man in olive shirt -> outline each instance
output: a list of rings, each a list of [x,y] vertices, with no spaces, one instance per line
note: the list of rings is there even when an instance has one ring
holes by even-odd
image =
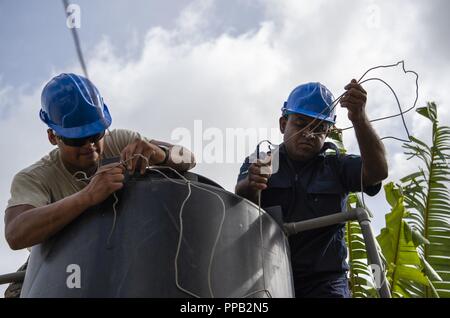
[[[114,192],[122,188],[126,168],[132,173],[137,169],[144,174],[146,165],[165,165],[181,171],[190,170],[195,164],[195,159],[190,151],[178,146],[175,150],[171,144],[148,139],[135,132],[120,129],[109,131],[112,120],[108,109],[96,87],[86,78],[73,74],[62,74],[51,79],[42,91],[40,118],[49,128],[47,132],[49,142],[57,147],[39,161],[16,174],[11,184],[11,195],[5,213],[5,237],[12,250],[27,248],[43,242],[66,226],[90,207],[102,202]],[[126,166],[111,164],[99,167],[100,160],[119,156]],[[92,177],[89,182],[77,180],[83,175]],[[148,159],[142,161],[141,155]]]

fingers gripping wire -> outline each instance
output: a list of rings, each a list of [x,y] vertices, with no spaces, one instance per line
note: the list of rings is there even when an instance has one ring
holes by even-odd
[[[73,174],[73,176],[77,181],[88,182],[96,176],[100,174],[105,173],[120,166],[124,166],[129,161],[133,159],[137,156],[141,157],[148,162],[148,158],[147,158],[142,155],[135,155],[130,158],[126,160],[121,161],[115,165],[107,169],[99,170],[100,161],[98,161],[97,166],[97,172],[89,177],[87,175],[84,171],[78,171]],[[116,208],[119,200],[115,192],[113,194],[114,200],[113,207],[112,205],[114,215],[113,218],[113,223],[109,234],[107,240],[107,244],[106,244],[108,249],[112,247],[110,243],[112,235],[113,235],[116,224],[117,216],[117,210]],[[76,177],[80,175],[83,177]]]
[[[383,65],[372,68],[365,72],[358,81],[359,85],[371,81],[379,81],[384,84],[389,88],[393,95],[396,101],[400,113],[394,115],[377,118],[369,121],[372,122],[380,121],[396,117],[401,116],[403,125],[409,140],[407,140],[393,136],[387,136],[380,138],[380,140],[391,139],[407,143],[411,142],[411,136],[408,129],[404,115],[405,114],[416,108],[416,106],[418,99],[419,84],[418,83],[419,76],[417,72],[409,70],[406,70],[405,65],[403,60],[399,62],[394,64],[388,65]],[[402,69],[405,74],[412,73],[415,77],[415,99],[413,105],[409,108],[407,110],[403,111],[398,97],[395,91],[387,82],[382,79],[378,78],[369,78],[362,81],[362,80],[367,74],[373,70],[381,68],[386,68],[395,67],[401,64],[402,65]],[[363,206],[366,206],[364,197],[363,162],[361,165],[361,180],[360,182],[361,198]],[[347,130],[353,128],[353,125],[339,130],[342,131]],[[370,217],[374,217],[373,216],[369,210]]]
[[[405,119],[403,115],[409,112],[415,108],[418,100],[418,96],[419,86],[418,82],[419,76],[417,72],[410,70],[406,70],[405,65],[403,60],[399,62],[391,65],[381,66],[375,67],[370,69],[362,76],[358,82],[361,84],[370,81],[375,81],[373,80],[379,81],[386,85],[390,89],[394,96],[398,107],[400,112],[397,114],[389,116],[377,118],[370,121],[373,122],[380,121],[400,116],[402,117],[402,121],[409,140],[406,140],[391,136],[381,138],[381,140],[390,138],[404,142],[411,142],[411,138]],[[415,77],[415,84],[416,88],[415,93],[415,99],[413,105],[409,108],[407,110],[403,111],[399,100],[397,95],[393,88],[386,82],[379,78],[370,78],[365,80],[361,82],[362,78],[369,72],[374,69],[381,68],[395,67],[401,64],[402,65],[402,69],[405,74],[412,73]],[[350,126],[340,130],[345,130],[353,128],[353,126]]]
[[[412,110],[416,107],[418,99],[419,83],[418,85],[419,76],[417,72],[410,70],[406,70],[405,66],[404,61],[400,61],[396,63],[388,65],[382,65],[373,67],[368,70],[361,76],[357,82],[358,84],[362,84],[371,81],[379,81],[387,86],[393,94],[397,104],[399,111],[399,113],[389,116],[382,117],[370,120],[370,122],[375,122],[397,117],[400,116],[402,117],[402,122],[408,137],[408,141],[397,137],[387,136],[380,139],[382,140],[387,139],[391,139],[398,140],[404,142],[410,142],[411,138],[406,122],[404,115]],[[402,69],[405,74],[412,73],[415,77],[415,99],[413,105],[409,108],[407,110],[403,111],[401,104],[397,95],[395,91],[387,82],[380,78],[370,78],[363,80],[364,77],[370,72],[377,69],[384,68],[390,68],[398,66],[398,65],[402,65]],[[345,93],[341,95],[332,103],[330,113],[337,105],[336,101],[339,101]],[[342,131],[354,128],[353,126],[350,126],[342,129],[334,128],[339,131]],[[313,130],[321,124],[324,120],[319,120],[318,124],[311,130]]]

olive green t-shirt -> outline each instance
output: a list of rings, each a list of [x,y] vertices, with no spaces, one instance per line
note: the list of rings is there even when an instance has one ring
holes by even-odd
[[[87,184],[83,181],[78,181],[65,167],[60,157],[59,148],[56,148],[37,162],[21,171],[14,176],[11,186],[11,196],[8,202],[7,208],[19,205],[30,205],[36,207],[44,206],[62,199],[82,190]],[[103,159],[111,158],[120,156],[121,151],[129,144],[138,139],[149,140],[138,133],[129,130],[121,129],[117,129],[106,133],[104,139],[104,144]]]

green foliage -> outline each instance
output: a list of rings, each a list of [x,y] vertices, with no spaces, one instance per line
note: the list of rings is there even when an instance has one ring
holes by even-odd
[[[377,238],[387,262],[387,278],[390,285],[393,297],[424,297],[423,290],[423,286],[430,286],[430,281],[425,273],[423,264],[417,246],[428,243],[425,239],[413,231],[405,219],[408,214],[403,203],[404,198],[401,188],[395,186],[392,182],[384,186],[387,200],[392,208],[390,213],[386,214],[386,227],[381,230],[381,234]]]
[[[337,146],[341,154],[345,154],[347,152],[343,143],[343,138],[342,131],[334,127],[335,128],[331,129],[329,133],[327,138],[331,139],[333,143]]]
[[[392,208],[386,216],[386,226],[381,232],[378,238],[388,270],[387,277],[394,297],[450,297],[450,197],[447,185],[450,181],[450,169],[448,161],[450,157],[450,128],[446,126],[439,126],[436,103],[429,103],[426,107],[418,108],[417,112],[432,122],[432,141],[431,146],[415,137],[411,137],[411,143],[404,143],[405,153],[409,159],[416,158],[423,162],[417,171],[401,179],[402,186],[391,183],[385,186],[386,199]],[[346,238],[349,250],[350,280],[354,297],[376,297],[371,274],[368,268],[366,249],[358,222],[349,222],[346,227]],[[345,150],[342,141],[342,133],[336,129],[329,136],[344,154]],[[362,206],[357,195],[349,194],[348,207]]]
[[[347,222],[346,227],[346,240],[348,248],[349,260],[349,265],[350,269],[349,274],[350,284],[353,297],[358,298],[374,298],[379,297],[374,283],[374,279],[371,271],[368,265],[368,259],[366,251],[366,247],[359,223],[356,220],[351,222]],[[349,195],[347,202],[347,208],[349,209],[363,206],[359,198],[356,194],[353,193]]]
[[[447,185],[450,180],[450,169],[448,161],[450,157],[450,128],[446,126],[439,126],[436,103],[428,103],[427,107],[419,108],[417,112],[432,122],[432,147],[418,139],[412,137],[412,144],[404,144],[405,152],[411,158],[418,158],[423,164],[423,168],[401,179],[404,191],[404,202],[407,209],[412,212],[406,217],[417,240],[424,240],[429,243],[419,249],[423,265],[433,284],[424,288],[424,297],[430,297],[434,295],[433,285],[441,297],[450,297],[450,197]]]

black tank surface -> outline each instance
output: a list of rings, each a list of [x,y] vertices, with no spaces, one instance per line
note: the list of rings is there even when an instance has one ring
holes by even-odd
[[[259,212],[257,206],[227,191],[205,178],[191,173],[185,174],[190,180],[191,195],[186,201],[189,189],[185,181],[178,179],[173,183],[153,171],[143,176],[129,178],[121,191],[117,192],[116,218],[114,218],[113,197],[87,211],[56,235],[44,243],[33,247],[22,290],[21,297],[196,297],[294,297],[287,238],[277,223],[264,211]],[[181,214],[181,206],[185,200],[184,207]],[[172,177],[177,176],[163,171]]]

